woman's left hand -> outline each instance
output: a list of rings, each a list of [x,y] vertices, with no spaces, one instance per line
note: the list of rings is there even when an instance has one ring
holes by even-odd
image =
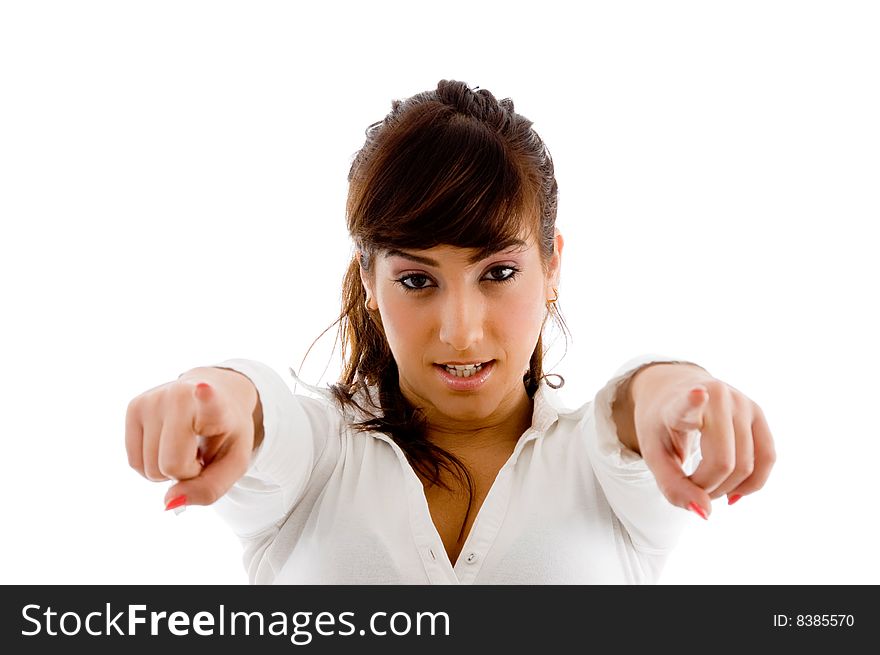
[[[653,473],[661,491],[672,504],[695,511],[706,519],[711,511],[711,500],[727,495],[729,504],[762,488],[768,478],[776,457],[772,436],[761,408],[744,394],[698,367],[690,364],[655,364],[642,369],[631,379],[630,390],[635,434],[641,455]],[[681,468],[688,451],[689,441],[697,430],[701,433],[700,444],[702,460],[690,477]]]

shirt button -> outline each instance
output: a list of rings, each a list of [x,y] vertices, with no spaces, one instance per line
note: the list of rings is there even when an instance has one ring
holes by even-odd
[[[470,552],[466,557],[466,561],[468,564],[472,564],[476,562],[478,558],[478,555],[474,552]]]

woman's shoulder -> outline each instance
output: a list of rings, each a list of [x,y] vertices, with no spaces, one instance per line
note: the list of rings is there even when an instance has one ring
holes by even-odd
[[[552,421],[557,420],[567,422],[578,422],[586,416],[592,404],[592,398],[582,400],[563,391],[561,385],[557,387],[551,385],[545,380],[538,388],[535,398],[536,402],[535,413],[536,420]]]
[[[382,412],[379,408],[378,392],[374,388],[358,384],[353,393],[346,396],[337,385],[336,390],[330,386],[320,387],[304,382],[291,368],[290,373],[295,381],[294,393],[306,403],[310,404],[316,411],[321,411],[340,421],[343,429],[356,423],[373,419]]]

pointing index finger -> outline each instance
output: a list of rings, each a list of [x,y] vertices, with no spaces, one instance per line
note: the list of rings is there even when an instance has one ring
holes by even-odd
[[[705,408],[710,395],[708,389],[702,385],[691,387],[687,393],[671,406],[667,419],[670,428],[680,432],[687,432],[697,430],[702,430],[704,421],[703,417]]]
[[[724,393],[722,389],[718,389],[716,393],[711,393],[703,415],[703,426],[701,430],[701,462],[690,477],[691,481],[710,494],[722,484],[734,470],[736,453],[735,434],[730,397]]]
[[[199,417],[204,405],[211,401],[213,392],[207,384],[202,383],[193,387],[189,385],[178,386],[169,400],[169,406],[162,428],[161,438],[159,444],[159,469],[167,476],[178,480],[196,477],[202,471],[202,464],[199,457],[199,436],[198,429]]]

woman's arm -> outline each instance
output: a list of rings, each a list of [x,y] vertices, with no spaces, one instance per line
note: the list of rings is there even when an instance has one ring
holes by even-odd
[[[690,517],[687,512],[671,504],[659,489],[654,475],[641,455],[626,446],[618,433],[618,428],[613,416],[614,398],[625,397],[619,391],[635,374],[651,365],[682,363],[680,359],[659,354],[644,354],[625,362],[596,394],[590,410],[584,416],[584,437],[591,468],[614,514],[621,523],[642,559],[643,565],[652,571],[648,578],[656,578],[665,555],[671,551]],[[698,458],[699,449],[695,448],[686,465],[691,467]]]
[[[339,432],[333,412],[315,399],[296,395],[272,367],[254,360],[232,359],[217,364],[215,369],[226,369],[237,372],[242,379],[252,383],[260,400],[260,430],[263,434],[261,441],[253,450],[247,471],[214,505],[215,509],[242,539],[276,528],[304,493],[312,471],[329,438]]]

